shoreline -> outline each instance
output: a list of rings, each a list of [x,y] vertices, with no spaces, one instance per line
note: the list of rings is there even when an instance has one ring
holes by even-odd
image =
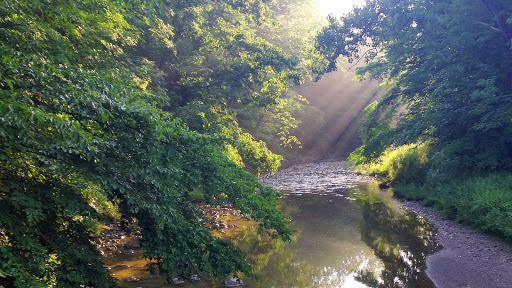
[[[438,288],[512,288],[512,247],[502,240],[490,235],[480,233],[454,221],[445,219],[431,207],[424,207],[419,202],[400,200],[404,208],[421,216],[434,225],[437,230],[436,241],[444,247],[434,254],[427,256],[426,261],[427,268],[426,273]]]

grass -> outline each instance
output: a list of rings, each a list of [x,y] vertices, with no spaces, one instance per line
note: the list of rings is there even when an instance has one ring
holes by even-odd
[[[389,183],[393,182],[418,183],[423,183],[423,175],[428,163],[428,143],[423,143],[421,144],[412,144],[401,146],[397,148],[389,148],[379,158],[372,162],[364,164],[356,165],[355,172],[363,173],[363,174],[380,176],[383,182]]]
[[[489,173],[485,175],[473,176],[461,176],[448,182],[436,181],[436,177],[427,177],[430,166],[428,157],[429,143],[406,145],[396,148],[386,150],[383,155],[371,163],[357,164],[354,171],[366,174],[382,176],[381,181],[386,184],[392,183],[393,190],[397,196],[412,200],[420,201],[426,206],[435,207],[445,217],[470,226],[481,232],[493,234],[512,242],[512,173],[502,172]],[[358,157],[357,153],[354,158]]]
[[[427,206],[433,206],[442,213],[445,217],[470,226],[481,232],[492,234],[501,237],[512,243],[512,174],[506,173],[498,173],[490,175],[470,177],[452,182],[453,183],[434,186],[430,185],[398,184],[394,187],[394,193],[407,199],[421,201]]]

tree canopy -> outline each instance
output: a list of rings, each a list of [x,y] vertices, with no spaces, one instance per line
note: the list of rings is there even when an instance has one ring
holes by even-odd
[[[238,270],[250,273],[250,268],[241,252],[230,243],[213,237],[200,221],[209,221],[194,208],[190,192],[199,188],[209,204],[229,203],[260,223],[260,227],[272,235],[288,239],[292,232],[286,225],[287,217],[276,210],[279,194],[260,184],[243,166],[257,174],[276,171],[281,158],[240,127],[237,116],[249,108],[261,113],[275,109],[284,101],[296,101],[289,97],[289,88],[301,82],[303,72],[298,55],[290,55],[263,38],[256,27],[271,20],[272,12],[265,0],[217,1],[141,1],[137,0],[29,1],[6,0],[0,6],[0,169],[0,285],[26,287],[112,287],[114,283],[102,265],[100,255],[91,241],[98,225],[120,217],[134,221],[140,226],[144,253],[169,278],[197,274],[221,277]],[[281,115],[284,125],[293,118],[286,113]]]
[[[398,0],[368,0],[365,5],[338,19],[331,17],[328,25],[317,36],[316,48],[326,57],[316,71],[320,74],[336,69],[338,56],[347,57],[350,62],[364,60],[369,64],[359,70],[360,77],[370,77],[384,81],[389,87],[389,91],[378,104],[374,104],[366,110],[366,122],[363,133],[366,144],[353,155],[353,160],[370,161],[380,155],[386,148],[427,141],[431,144],[429,176],[441,180],[462,173],[483,171],[508,170],[512,168],[511,114],[512,108],[512,52],[511,48],[512,14],[512,5],[509,1],[495,0],[470,1],[466,0],[448,1]]]

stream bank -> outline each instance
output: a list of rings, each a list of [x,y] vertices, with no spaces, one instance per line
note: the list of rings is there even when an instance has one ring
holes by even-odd
[[[503,241],[492,236],[477,232],[468,227],[453,221],[445,219],[431,207],[424,207],[419,202],[403,201],[404,208],[417,214],[436,226],[438,232],[436,238],[437,242],[444,248],[426,258],[427,268],[426,273],[438,288],[512,288],[512,258],[511,247]]]

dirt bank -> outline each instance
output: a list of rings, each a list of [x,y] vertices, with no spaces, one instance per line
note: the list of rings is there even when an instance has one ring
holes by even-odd
[[[438,288],[512,288],[512,247],[502,241],[491,236],[482,234],[453,221],[443,219],[439,213],[432,208],[422,206],[418,203],[406,201],[403,205],[407,209],[416,213],[434,224],[438,230],[437,240],[444,248],[440,251],[427,257],[427,274]]]

